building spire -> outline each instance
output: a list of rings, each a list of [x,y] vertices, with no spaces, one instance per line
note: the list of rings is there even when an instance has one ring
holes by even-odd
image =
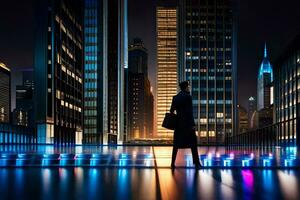
[[[267,46],[265,41],[264,54],[264,58],[267,58]]]

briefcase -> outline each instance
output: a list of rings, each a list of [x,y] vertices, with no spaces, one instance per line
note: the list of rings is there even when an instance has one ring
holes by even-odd
[[[177,115],[173,113],[166,113],[165,116],[164,121],[163,119],[162,127],[172,130],[174,130],[176,126],[177,122]]]

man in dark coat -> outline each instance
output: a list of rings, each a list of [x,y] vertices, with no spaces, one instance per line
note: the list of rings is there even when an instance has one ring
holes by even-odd
[[[195,132],[195,124],[193,115],[192,98],[190,94],[189,81],[184,81],[179,84],[181,91],[175,96],[173,98],[171,107],[170,112],[174,114],[176,110],[177,120],[177,124],[174,131],[174,140],[172,156],[172,160],[171,167],[174,168],[175,164],[176,156],[179,148],[191,148],[194,166],[199,169],[200,165],[199,158],[197,148],[197,140]]]

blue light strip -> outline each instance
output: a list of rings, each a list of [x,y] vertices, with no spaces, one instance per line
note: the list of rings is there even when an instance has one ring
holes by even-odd
[[[87,154],[83,153],[79,154],[70,154],[66,153],[56,154],[50,154],[48,153],[42,154],[20,153],[18,154],[2,153],[0,156],[0,167],[23,167],[36,166],[45,167],[54,166],[58,167],[73,166],[93,167],[102,166],[107,167],[111,166],[118,167],[155,167],[154,162],[154,158],[152,154],[129,154],[125,153],[117,154],[101,154],[97,153],[93,154]],[[271,154],[267,154],[259,156],[255,159],[254,154],[246,154],[235,156],[232,154],[226,154],[220,155],[206,154],[199,156],[204,166],[209,168],[212,167],[224,167],[228,168],[233,167],[242,167],[249,168],[262,167],[266,168],[275,167],[287,168],[296,167],[300,167],[300,160],[297,156],[297,151],[292,150],[278,160]],[[193,167],[193,160],[191,155],[186,155],[185,158],[183,167]]]

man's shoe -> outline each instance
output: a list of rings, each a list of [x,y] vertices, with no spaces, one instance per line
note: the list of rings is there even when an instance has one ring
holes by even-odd
[[[202,164],[201,166],[200,162],[196,164],[195,165],[196,170],[197,169],[201,169],[202,168]]]

